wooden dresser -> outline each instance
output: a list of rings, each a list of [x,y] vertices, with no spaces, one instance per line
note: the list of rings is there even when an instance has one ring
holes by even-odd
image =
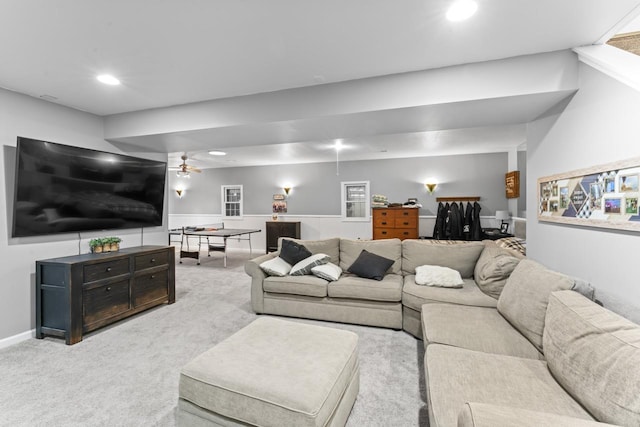
[[[398,238],[402,240],[407,239],[417,239],[419,236],[419,208],[407,208],[399,207],[397,208],[373,208],[373,239],[381,239]]]
[[[42,338],[46,335],[64,337],[67,344],[73,344],[82,340],[83,334],[163,303],[175,303],[175,255],[173,246],[143,246],[123,249],[116,252],[96,254],[87,254],[36,261],[36,338]]]

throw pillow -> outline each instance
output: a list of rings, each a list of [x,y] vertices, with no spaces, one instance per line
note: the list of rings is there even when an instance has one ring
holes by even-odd
[[[515,253],[499,247],[487,245],[484,249],[475,267],[474,276],[476,283],[482,292],[496,299],[499,298],[508,278],[521,260]]]
[[[283,240],[281,250],[279,256],[289,264],[294,265],[312,255],[310,251],[309,251],[302,245],[290,240]]]
[[[421,285],[442,287],[455,288],[463,288],[463,281],[459,272],[453,269],[446,267],[430,265],[424,265],[416,268],[416,276],[415,280],[416,284]]]
[[[280,257],[276,257],[264,262],[259,265],[262,270],[267,274],[273,276],[279,276],[281,277],[286,275],[291,271],[292,266],[281,258]]]
[[[289,273],[292,276],[298,276],[307,275],[311,273],[313,267],[320,265],[327,264],[330,260],[330,256],[322,253],[312,255],[300,261],[294,265]]]
[[[342,269],[337,265],[332,263],[328,263],[323,265],[315,266],[311,269],[312,274],[320,278],[330,281],[334,281],[338,280],[342,273]]]
[[[390,259],[374,254],[363,249],[358,257],[348,269],[348,271],[360,277],[378,280],[378,281],[382,280],[387,270],[393,265],[394,261]]]

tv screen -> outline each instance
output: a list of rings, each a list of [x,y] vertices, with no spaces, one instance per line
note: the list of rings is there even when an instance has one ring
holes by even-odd
[[[166,163],[128,156],[26,138],[18,137],[17,148],[15,190],[12,236],[17,237],[95,230],[134,228],[162,225],[165,187]]]

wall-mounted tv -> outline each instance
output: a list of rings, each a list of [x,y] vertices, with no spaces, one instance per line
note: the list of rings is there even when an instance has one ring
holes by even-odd
[[[162,225],[167,163],[21,137],[17,137],[17,147],[12,236],[19,237],[97,230],[136,228]]]

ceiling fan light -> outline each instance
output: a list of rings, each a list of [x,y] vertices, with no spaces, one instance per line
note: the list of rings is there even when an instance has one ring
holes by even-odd
[[[120,84],[120,80],[113,76],[108,74],[101,74],[103,75],[98,75],[96,78],[97,80],[104,84],[115,86]]]
[[[183,178],[190,178],[190,172],[185,170],[179,170],[177,171],[176,172],[177,176]]]
[[[469,18],[474,15],[477,10],[478,6],[476,2],[472,0],[457,0],[452,4],[448,10],[446,15],[448,20],[453,22],[457,22],[465,20]]]

